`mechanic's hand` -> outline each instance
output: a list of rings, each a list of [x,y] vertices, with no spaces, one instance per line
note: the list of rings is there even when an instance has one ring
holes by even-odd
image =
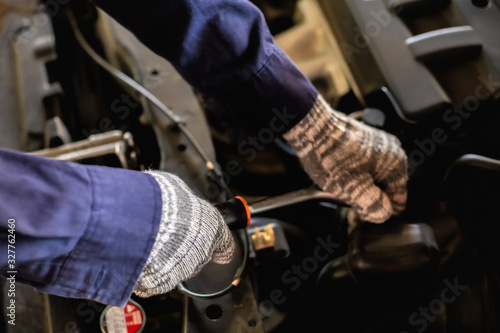
[[[157,171],[146,171],[159,183],[162,193],[163,207],[160,228],[151,253],[135,287],[134,293],[141,297],[147,297],[168,292],[173,289],[181,282],[188,279],[198,273],[201,268],[211,260],[216,263],[223,264],[230,261],[234,253],[234,240],[219,211],[206,201],[197,197],[180,178],[169,173]]]
[[[407,179],[407,157],[396,137],[383,131],[368,126],[348,117],[345,114],[332,110],[320,95],[311,112],[293,128],[283,135],[297,154],[306,171],[314,182],[323,190],[331,193],[354,208],[362,219],[370,222],[381,223],[385,221],[393,214],[398,214],[404,210],[407,197],[406,183]]]

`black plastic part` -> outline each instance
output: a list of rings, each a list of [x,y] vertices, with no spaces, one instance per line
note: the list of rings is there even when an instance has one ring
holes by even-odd
[[[390,91],[401,111],[398,115],[404,120],[410,123],[435,119],[441,116],[450,105],[467,103],[471,100],[499,99],[500,95],[500,56],[500,40],[497,33],[500,28],[500,11],[498,5],[493,5],[490,1],[450,0],[431,1],[427,0],[374,0],[370,1],[358,0],[329,1],[319,0],[321,5],[342,51],[348,67],[357,85],[356,89],[365,97],[384,86]]]
[[[220,203],[215,204],[215,206],[219,211],[223,217],[230,230],[246,229],[248,225],[247,207],[240,199],[234,198],[227,201]]]
[[[408,318],[415,311],[435,298],[434,291],[438,282],[439,251],[431,228],[424,224],[406,224],[390,221],[380,225],[366,223],[356,228],[351,234],[347,254],[328,263],[323,269],[318,279],[318,300],[324,313],[325,326],[330,325],[328,331],[351,332],[416,332]],[[443,327],[443,314],[429,322],[429,332],[442,332],[439,328]]]
[[[459,27],[453,27],[441,29],[417,35],[406,40],[408,47],[414,58],[426,64],[459,60],[479,54],[482,48],[482,44],[480,39],[471,26],[463,26]]]
[[[396,16],[390,15],[382,1],[349,1],[348,5],[358,26],[365,28],[366,37],[372,36],[369,41],[370,49],[391,90],[398,100],[406,117],[412,120],[419,120],[442,109],[451,102],[448,96],[430,72],[417,60],[406,46],[406,41],[412,34],[401,19]],[[375,18],[379,18],[378,22]]]
[[[387,6],[391,11],[400,15],[401,16],[413,16],[432,13],[436,12],[447,6],[451,0],[400,0],[396,1],[390,0],[385,0]]]
[[[488,258],[493,262],[500,262],[500,244],[497,239],[500,229],[498,222],[498,205],[500,201],[500,160],[473,154],[467,154],[455,161],[446,174],[444,186],[446,197],[451,208],[457,217],[466,238],[463,251],[469,250],[475,253],[480,253],[482,258]]]
[[[235,332],[264,333],[262,322],[260,318],[258,309],[250,278],[249,276],[245,275],[237,286],[227,294],[213,299],[206,299],[188,298],[185,300],[186,304],[184,315],[185,321],[183,332],[203,333],[218,332]],[[213,281],[218,276],[212,276]]]
[[[351,233],[347,254],[328,263],[323,269],[318,279],[318,288],[317,299],[324,314],[325,325],[330,325],[326,331],[351,332],[355,333],[364,332],[370,333],[381,332],[416,332],[409,319],[412,313],[436,298],[434,291],[438,281],[439,252],[431,228],[424,224],[405,224],[390,221],[380,225],[366,223],[358,227]],[[428,323],[429,332],[443,332],[443,312],[441,315],[433,317],[433,321]]]
[[[437,269],[439,262],[439,250],[432,230],[427,224],[402,224],[390,223],[379,225],[365,223],[353,231],[347,256],[347,261],[350,271],[357,282],[364,285],[379,286],[387,285],[393,288],[400,284],[404,287],[409,282],[414,282],[421,286],[432,285],[437,274]]]
[[[423,288],[430,286],[435,282],[439,260],[439,250],[432,230],[427,224],[401,224],[389,223],[378,225],[366,223],[356,229],[352,232],[348,251],[344,259],[333,264],[327,265],[321,275],[319,280],[326,280],[335,281],[341,277],[346,280],[347,276],[361,286],[375,289],[386,287],[394,288],[399,285],[403,288],[407,288],[408,284],[413,282]]]
[[[458,280],[461,284],[466,286],[457,297],[455,302],[448,304],[447,313],[448,318],[446,332],[467,333],[483,332],[488,333],[492,333],[499,332],[500,326],[500,307],[498,306],[500,299],[500,274],[497,272],[486,272],[486,273],[466,279],[462,278]]]

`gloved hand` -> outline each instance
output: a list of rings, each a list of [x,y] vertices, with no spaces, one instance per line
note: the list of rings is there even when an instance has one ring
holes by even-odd
[[[157,171],[147,171],[160,185],[163,200],[161,223],[152,251],[134,289],[134,293],[141,297],[147,297],[168,292],[173,289],[181,282],[188,279],[198,273],[201,268],[211,260],[216,263],[223,264],[230,261],[234,253],[234,240],[219,211],[206,201],[197,197],[180,178],[169,173]]]
[[[406,183],[407,179],[407,157],[396,137],[383,131],[367,126],[339,112],[333,110],[320,96],[309,114],[283,136],[295,151],[309,176],[323,190],[329,192],[353,207],[363,220],[378,223],[384,222],[393,214],[398,214],[404,210],[407,197]],[[376,185],[382,185],[382,189]]]

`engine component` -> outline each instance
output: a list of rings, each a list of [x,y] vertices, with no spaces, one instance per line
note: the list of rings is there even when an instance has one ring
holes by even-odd
[[[51,148],[33,152],[31,154],[64,161],[76,161],[103,156],[111,154],[117,157],[122,167],[128,169],[134,169],[137,162],[137,156],[134,150],[134,142],[131,134],[118,131],[112,131],[101,134],[91,135],[88,139],[63,145],[55,148]]]
[[[252,215],[260,214],[266,212],[287,206],[296,204],[312,200],[324,201],[332,203],[342,207],[342,206],[346,207],[347,205],[339,200],[331,194],[320,190],[314,186],[293,192],[273,197],[270,197],[260,201],[250,204],[249,208]]]
[[[346,255],[331,262],[324,267],[318,279],[318,284],[321,291],[318,296],[327,312],[335,313],[333,319],[337,326],[351,332],[376,332],[376,328],[386,331],[400,331],[408,327],[408,315],[417,304],[428,303],[427,296],[437,283],[439,258],[439,250],[431,228],[424,224],[402,224],[396,221],[378,225],[366,223],[357,228],[351,233],[348,251]]]
[[[248,249],[249,245],[246,230],[232,231],[235,238],[235,256],[228,265],[221,265],[209,263],[194,277],[180,284],[177,289],[185,295],[184,302],[184,331],[189,332],[219,332],[223,331],[232,332],[263,332],[262,323],[258,313],[255,292],[252,285],[251,273],[243,274],[243,269],[247,268]]]
[[[124,309],[114,306],[109,306],[105,308],[100,317],[100,325],[102,333],[142,333],[146,323],[146,314],[143,308],[136,302],[130,299]]]
[[[365,223],[358,227],[352,232],[348,252],[342,264],[347,264],[349,273],[356,282],[364,286],[374,286],[378,287],[387,286],[404,285],[416,281],[421,286],[433,284],[437,271],[437,265],[439,261],[439,251],[431,228],[424,224],[404,224],[387,222],[381,225]],[[338,261],[327,266],[320,279],[335,278]]]
[[[245,229],[252,225],[251,216],[267,212],[291,205],[313,200],[324,201],[332,203],[341,206],[347,207],[348,205],[342,202],[330,193],[319,190],[316,186],[311,187],[277,196],[269,197],[260,201],[255,202],[249,205],[244,198],[238,196],[233,199],[220,203],[214,205],[221,213],[224,219],[231,230],[241,229]]]
[[[341,97],[350,91],[350,87],[345,73],[339,63],[342,63],[341,54],[339,50],[317,1],[309,1],[303,0],[297,2],[296,19],[295,25],[291,28],[280,33],[275,36],[276,42],[294,61],[297,65],[312,82],[326,100],[333,105],[337,105]]]
[[[215,204],[215,206],[219,211],[223,217],[230,230],[242,229],[246,229],[250,225],[251,217],[251,213],[248,205],[245,199],[239,196],[238,196],[233,199],[220,203]]]
[[[53,95],[62,95],[62,89],[59,83],[54,81],[48,70],[50,63],[56,60],[55,41],[50,18],[42,6],[35,10],[34,1],[26,2],[21,3],[29,9],[25,12],[15,11],[8,11],[0,40],[0,67],[2,75],[0,75],[0,99],[3,105],[2,109],[0,127],[0,146],[23,151],[30,151],[43,148],[44,127],[47,116],[44,101]]]
[[[59,116],[54,116],[56,117],[51,118],[46,121],[45,128],[45,138],[44,143],[45,141],[44,147],[48,148],[70,143],[72,140],[67,128]]]
[[[270,262],[275,262],[290,257],[290,248],[285,233],[282,226],[282,222],[278,220],[261,217],[252,219],[252,227],[246,231],[252,240],[252,245],[250,257],[254,258],[255,264],[256,266]]]
[[[476,100],[497,99],[500,94],[500,89],[496,83],[500,78],[500,61],[497,55],[500,49],[500,43],[494,31],[498,30],[500,14],[499,7],[487,1],[478,2],[469,0],[441,1],[435,2],[423,1],[331,1],[321,0],[320,2],[342,50],[348,67],[364,96],[374,92],[385,86],[390,90],[401,110],[400,117],[409,122],[428,120],[438,115],[453,103],[467,103],[474,95]]]
[[[168,61],[160,57],[148,49],[131,33],[104,13],[99,11],[100,18],[97,24],[98,34],[104,45],[106,54],[111,63],[131,75],[133,79],[144,86],[159,102],[175,111],[180,117],[179,121],[192,135],[187,138],[177,125],[175,119],[171,119],[153,103],[142,96],[140,100],[145,111],[144,121],[153,127],[160,148],[161,158],[159,169],[166,171],[174,172],[188,183],[193,189],[214,202],[220,201],[221,196],[226,193],[207,179],[206,169],[218,169],[217,164],[206,165],[206,161],[215,161],[215,153],[202,110],[191,88],[180,76]],[[196,142],[199,147],[191,148],[192,142]],[[129,87],[125,87],[132,94],[136,93]],[[206,157],[200,160],[200,151]]]
[[[467,154],[462,156],[453,163],[448,170],[445,179],[445,189],[451,208],[457,216],[465,237],[462,246],[462,252],[472,251],[476,255],[491,263],[491,267],[499,267],[500,258],[498,255],[500,247],[497,237],[500,227],[496,221],[498,221],[498,203],[500,199],[500,193],[498,189],[500,185],[500,160],[474,154]]]
[[[274,247],[276,239],[275,240],[275,235],[272,224],[269,224],[261,231],[258,227],[254,228],[254,231],[251,237],[253,242],[254,247],[256,251],[259,251]]]

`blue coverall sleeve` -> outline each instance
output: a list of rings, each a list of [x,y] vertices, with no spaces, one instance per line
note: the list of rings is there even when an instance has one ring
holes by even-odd
[[[8,219],[15,219],[16,231],[15,249],[17,278],[36,286],[43,291],[67,297],[86,298],[109,304],[122,305],[127,301],[150,252],[158,230],[161,210],[161,194],[157,185],[149,175],[131,171],[59,162],[0,149],[0,230],[6,234]],[[96,4],[134,33],[145,45],[171,62],[183,77],[204,96],[212,108],[223,112],[227,121],[237,129],[235,135],[244,140],[243,130],[253,133],[268,127],[277,135],[289,129],[303,118],[313,106],[318,92],[274,42],[259,10],[247,0],[93,0]],[[5,254],[0,263],[0,269],[3,274],[11,268],[7,266],[7,234],[3,235],[0,252]]]
[[[293,127],[309,112],[317,98],[318,92],[287,56],[274,42],[261,12],[249,0],[177,0],[173,1],[157,0],[140,1],[136,0],[91,0],[132,32],[149,48],[169,61],[183,77],[188,82],[204,96],[205,101],[226,123],[226,128],[233,131],[230,136],[242,142],[251,134],[256,134],[264,128],[273,130],[276,135],[281,134]]]
[[[0,240],[0,271],[8,277],[14,275],[16,280],[30,284],[42,291],[66,297],[93,299],[102,303],[123,306],[130,297],[136,282],[146,262],[158,231],[162,205],[160,189],[152,177],[143,173],[126,170],[61,162],[0,149],[0,229],[2,233]],[[9,220],[14,221],[15,231],[8,232]],[[8,258],[8,244],[11,252],[12,257]]]

